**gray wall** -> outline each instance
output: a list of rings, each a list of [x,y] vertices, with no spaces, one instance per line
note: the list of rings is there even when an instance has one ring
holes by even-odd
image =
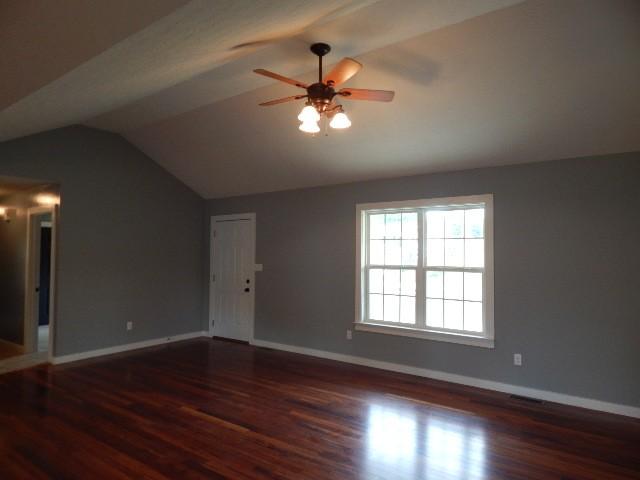
[[[625,154],[447,173],[208,201],[210,214],[257,212],[257,263],[264,263],[264,271],[257,273],[255,336],[260,339],[354,355],[630,405],[640,406],[640,153]],[[359,203],[487,193],[495,194],[495,349],[490,349],[356,331],[351,342],[344,338],[354,319],[355,205]],[[513,352],[522,352],[524,365],[519,368],[512,365]]]
[[[12,208],[10,223],[0,219],[0,339],[14,343],[18,345],[23,345],[24,329],[25,273],[25,266],[27,227],[26,210],[21,208]],[[10,207],[12,202],[4,200],[0,204]]]
[[[203,316],[202,286],[205,261],[202,229],[205,201],[118,135],[80,127],[69,127],[0,144],[0,175],[36,178],[60,183],[62,197],[59,236],[56,355],[62,355],[200,330]],[[134,330],[126,331],[126,321],[134,321]]]

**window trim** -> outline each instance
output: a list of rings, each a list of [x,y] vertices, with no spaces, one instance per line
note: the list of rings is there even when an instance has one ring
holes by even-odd
[[[494,348],[494,279],[493,194],[474,195],[386,202],[356,204],[356,264],[355,317],[354,326],[356,330],[455,343],[490,348]],[[447,208],[466,207],[474,204],[484,204],[485,212],[484,238],[485,242],[484,288],[483,293],[484,323],[487,333],[480,335],[409,327],[405,325],[394,325],[372,321],[365,321],[364,317],[366,296],[363,291],[365,283],[364,274],[367,268],[366,257],[367,250],[363,245],[363,234],[366,230],[367,214],[392,210],[410,210],[439,207]],[[423,227],[424,218],[420,214],[419,227],[419,240],[424,242]],[[420,248],[417,268],[425,268],[422,260],[423,248]],[[424,282],[418,274],[416,281]],[[419,312],[423,317],[425,312]]]

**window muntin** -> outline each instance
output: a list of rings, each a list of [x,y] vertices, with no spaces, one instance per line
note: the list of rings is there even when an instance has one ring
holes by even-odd
[[[484,204],[458,206],[425,208],[425,265],[425,312],[427,328],[452,332],[481,334],[485,331],[483,308],[483,290],[485,238],[484,239],[485,208]]]
[[[395,202],[388,206],[380,204],[360,206],[361,266],[360,295],[361,314],[358,321],[364,323],[408,328],[429,332],[493,339],[492,306],[487,290],[493,283],[487,281],[486,257],[492,257],[490,226],[492,200],[490,195],[425,201]]]
[[[371,212],[366,215],[367,242],[365,275],[367,319],[372,322],[379,322],[409,325],[416,325],[416,281],[419,246],[418,226],[419,216],[418,211],[405,211],[379,213]]]

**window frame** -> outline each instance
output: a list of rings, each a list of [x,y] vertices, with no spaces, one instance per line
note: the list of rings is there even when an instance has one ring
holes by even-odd
[[[386,202],[356,204],[356,262],[355,317],[354,325],[356,330],[449,342],[488,348],[494,348],[494,293],[493,254],[493,194],[488,194]],[[476,334],[465,331],[453,331],[449,329],[426,326],[425,299],[418,299],[426,294],[424,273],[428,270],[424,260],[426,209],[454,209],[462,207],[467,208],[473,205],[484,205],[484,241],[483,296],[482,300],[483,310],[483,332]],[[409,212],[418,210],[418,262],[416,266],[384,265],[379,268],[416,269],[416,327],[405,324],[392,324],[382,321],[371,321],[366,318],[367,273],[372,266],[367,263],[368,214]],[[454,271],[467,271],[471,267],[450,267]],[[435,270],[447,271],[447,267],[435,267]]]

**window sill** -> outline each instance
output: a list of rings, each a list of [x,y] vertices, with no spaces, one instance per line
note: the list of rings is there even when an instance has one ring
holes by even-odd
[[[452,334],[448,333],[423,330],[414,328],[400,326],[384,325],[361,322],[355,322],[355,329],[361,331],[386,334],[419,338],[429,340],[434,340],[486,348],[494,348],[494,340],[482,337],[478,337],[469,335]]]

